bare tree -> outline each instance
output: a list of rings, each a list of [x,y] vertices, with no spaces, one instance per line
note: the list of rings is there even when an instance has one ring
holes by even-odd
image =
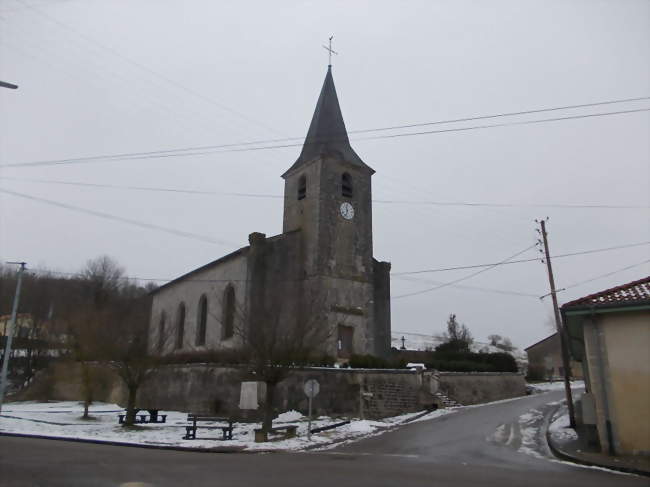
[[[509,352],[513,351],[516,347],[512,343],[509,337],[504,337],[497,334],[493,334],[488,336],[491,345],[504,351]]]
[[[81,271],[79,278],[86,283],[84,287],[89,293],[94,305],[98,310],[106,305],[109,300],[119,292],[124,283],[124,268],[119,265],[114,259],[107,255],[103,255],[87,261],[85,268]]]
[[[115,370],[127,389],[127,401],[125,426],[132,426],[135,419],[137,394],[142,384],[149,378],[160,363],[160,358],[149,355],[147,349],[150,302],[144,289],[125,280],[123,268],[115,261],[106,255],[88,261],[79,278],[82,300],[73,312],[69,313],[71,325],[72,349],[73,357],[81,364],[84,401],[84,417],[88,417],[88,406],[92,403],[97,378],[92,362],[104,362]]]
[[[459,351],[469,352],[472,344],[474,340],[467,326],[458,322],[455,314],[450,314],[447,323],[447,332],[443,335],[444,343],[435,348],[438,351]]]
[[[101,338],[99,332],[102,325],[99,321],[99,316],[91,307],[84,307],[84,309],[78,309],[71,315],[67,316],[67,324],[69,340],[68,346],[73,360],[80,365],[81,373],[81,391],[83,398],[84,408],[83,419],[91,419],[89,413],[89,408],[94,399],[96,378],[92,364],[98,357]]]
[[[503,337],[502,341],[495,346],[506,352],[510,352],[514,350],[516,348],[508,337]]]
[[[331,340],[333,333],[323,309],[323,299],[315,295],[304,301],[298,316],[283,312],[283,302],[276,302],[260,307],[254,313],[235,303],[236,319],[234,325],[234,335],[240,340],[241,356],[250,366],[250,371],[257,381],[265,382],[266,394],[264,405],[262,429],[267,432],[271,430],[274,413],[273,405],[278,384],[287,378],[295,368],[316,363],[322,360],[326,353],[325,347]],[[211,314],[219,322],[224,325],[222,317]],[[228,312],[222,314],[227,318]]]
[[[492,335],[488,335],[488,340],[490,341],[490,345],[495,346],[499,343],[500,343],[502,339],[501,335],[495,334],[490,334]]]
[[[104,336],[101,349],[101,357],[114,369],[126,388],[127,394],[126,414],[124,426],[132,426],[135,420],[137,400],[137,394],[143,384],[152,376],[154,372],[162,363],[161,357],[148,352],[147,346],[149,329],[148,323],[150,304],[148,297],[133,298],[125,297],[119,305],[113,306],[111,310],[105,317],[106,322],[102,329]]]

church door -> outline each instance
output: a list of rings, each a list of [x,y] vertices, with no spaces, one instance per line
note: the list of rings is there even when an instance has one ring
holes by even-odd
[[[352,355],[353,351],[353,335],[354,329],[350,326],[339,325],[338,328],[337,349],[337,353],[339,357],[344,358],[348,358]]]

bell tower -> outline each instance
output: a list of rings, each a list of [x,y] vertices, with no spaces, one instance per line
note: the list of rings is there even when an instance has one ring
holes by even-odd
[[[326,75],[300,156],[282,176],[285,180],[283,233],[300,231],[303,280],[302,287],[302,308],[308,313],[326,315],[332,338],[324,345],[328,354],[343,362],[353,354],[369,354],[386,356],[390,349],[390,297],[389,264],[378,262],[373,258],[371,180],[374,170],[364,163],[351,146],[341,112],[330,65]],[[318,297],[318,304],[313,304],[313,297]]]
[[[372,225],[371,180],[374,170],[365,164],[351,147],[339,104],[330,65],[324,82],[300,156],[287,172],[282,175],[285,180],[284,233],[300,229],[303,235],[303,254],[305,258],[305,275],[310,276],[326,276],[370,282],[372,275]]]

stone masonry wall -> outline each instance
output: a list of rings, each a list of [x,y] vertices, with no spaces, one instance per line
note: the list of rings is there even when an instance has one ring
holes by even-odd
[[[462,404],[474,404],[520,396],[525,393],[525,382],[521,374],[503,373],[435,373],[430,371],[353,369],[310,368],[296,370],[277,387],[275,407],[279,412],[294,409],[304,412],[308,410],[308,401],[303,391],[304,381],[315,378],[320,384],[320,392],[313,402],[315,415],[359,416],[362,402],[365,416],[373,418],[385,417],[422,410],[437,402],[432,394],[438,376],[440,390]],[[226,367],[207,364],[190,364],[164,366],[139,390],[137,407],[192,412],[215,413],[240,416],[238,407],[241,381],[252,380],[245,367],[239,366]],[[42,376],[48,379],[48,387],[37,382],[25,399],[81,400],[82,396],[78,366],[74,364],[58,364],[52,373]],[[97,400],[124,404],[126,397],[123,385],[113,372],[104,371],[99,389],[95,396]]]
[[[455,372],[440,372],[440,390],[458,402],[464,405],[477,404],[521,396],[525,394],[525,380],[522,374],[515,373],[479,372],[475,373]]]

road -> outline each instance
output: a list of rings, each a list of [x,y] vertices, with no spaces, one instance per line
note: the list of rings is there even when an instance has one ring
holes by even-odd
[[[649,486],[648,479],[575,466],[548,459],[543,440],[521,428],[518,418],[533,408],[544,411],[544,405],[562,398],[562,392],[552,392],[503,403],[469,408],[432,420],[412,423],[381,435],[321,452],[256,454],[238,453],[220,454],[134,448],[26,438],[0,437],[0,486],[26,486],[69,487],[84,486],[117,487],[179,486],[188,487],[214,486],[235,487],[239,486],[364,487],[470,486],[579,487]],[[544,421],[544,413],[532,417],[530,424]],[[532,446],[531,453],[521,453],[520,448]]]

